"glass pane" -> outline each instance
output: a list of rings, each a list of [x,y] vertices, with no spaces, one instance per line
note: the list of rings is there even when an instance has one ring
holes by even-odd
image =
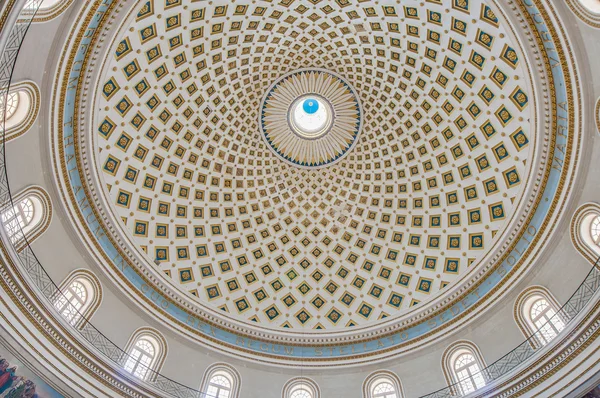
[[[535,301],[531,308],[531,317],[534,322],[545,313],[549,306],[548,302],[547,301],[543,299],[538,299],[540,300]]]
[[[125,363],[124,368],[126,371],[142,379],[146,378],[148,372],[151,367],[156,349],[154,345],[149,340],[141,338],[143,339],[138,340],[132,349]]]
[[[393,385],[390,383],[384,381],[377,384],[373,390],[373,398],[397,398],[397,396]]]
[[[594,242],[598,245],[600,245],[600,216],[598,216],[592,221],[591,228],[591,235]]]
[[[313,398],[311,393],[308,390],[301,388],[293,391],[290,397],[291,398]]]
[[[480,372],[480,368],[473,355],[469,353],[466,353],[459,356],[456,360],[454,366],[459,386],[463,395],[465,395],[485,386],[485,380]]]
[[[221,375],[216,375],[211,378],[210,383],[220,387],[228,388],[232,387],[230,382],[225,376]]]
[[[5,120],[9,120],[16,113],[19,103],[19,94],[15,92],[9,93],[6,97],[6,101],[4,96],[0,96],[0,116],[1,118],[5,111]]]
[[[9,236],[13,243],[19,240],[20,235],[21,237],[20,229],[27,227],[32,222],[34,215],[34,205],[30,198],[26,198],[4,211],[1,215],[2,221]]]

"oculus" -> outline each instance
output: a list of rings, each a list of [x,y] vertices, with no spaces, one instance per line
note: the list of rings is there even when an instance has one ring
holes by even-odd
[[[262,102],[259,122],[263,137],[270,149],[281,159],[293,165],[308,168],[317,168],[331,165],[339,161],[354,147],[361,130],[362,109],[356,92],[342,77],[329,71],[317,69],[301,69],[285,75],[276,81],[268,90]]]

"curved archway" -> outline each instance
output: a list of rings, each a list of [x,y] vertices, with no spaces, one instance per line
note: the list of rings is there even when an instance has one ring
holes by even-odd
[[[33,19],[33,22],[45,22],[53,19],[57,17],[63,13],[75,0],[43,0]],[[26,3],[24,9],[26,13],[29,8],[33,11],[35,4],[30,0]]]
[[[587,24],[595,28],[600,28],[600,1],[596,0],[566,0],[567,4],[574,14],[580,19]]]
[[[282,394],[282,398],[321,398],[320,391],[316,382],[311,379],[304,377],[298,377],[290,380],[285,384],[283,390]]]
[[[33,124],[39,113],[41,101],[39,88],[33,81],[24,81],[23,82],[12,84],[6,97],[0,95],[0,117],[4,117],[5,138],[7,142],[21,136],[27,132]],[[0,135],[0,142],[2,137]]]
[[[224,363],[217,363],[212,365],[205,371],[200,388],[200,389],[207,397],[216,398],[240,398],[241,382],[241,377],[238,371],[231,365]]]
[[[363,384],[363,398],[403,398],[404,396],[401,381],[395,373],[387,370],[380,370],[372,373],[366,378]]]
[[[59,288],[60,292],[56,294],[53,303],[61,315],[66,318],[69,323],[76,327],[82,327],[87,319],[91,317],[99,307],[102,297],[102,288],[98,279],[91,271],[84,269],[79,269],[71,272],[61,283]]]
[[[595,264],[600,256],[600,205],[596,203],[590,202],[579,207],[574,214],[571,223],[571,236],[572,242],[575,247],[591,264]]]
[[[127,356],[123,359],[123,367],[125,371],[143,380],[152,381],[160,371],[166,358],[168,349],[166,340],[158,330],[148,327],[137,329],[132,335],[126,347]]]
[[[12,202],[4,203],[0,208],[0,218],[7,234],[12,243],[18,251],[22,250],[25,246],[27,242],[31,243],[45,232],[51,222],[52,214],[52,207],[49,195],[42,187],[36,186],[32,186],[25,189],[14,196]]]
[[[442,356],[442,369],[448,386],[453,386],[452,390],[454,395],[467,395],[485,386],[487,381],[485,376],[482,371],[486,366],[484,359],[478,347],[472,342],[465,340],[460,340],[450,345],[444,352]]]

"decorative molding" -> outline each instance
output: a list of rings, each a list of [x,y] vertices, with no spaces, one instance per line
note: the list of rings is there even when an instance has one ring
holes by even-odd
[[[143,282],[144,290],[150,284],[160,290],[149,289],[142,295],[137,296],[136,281],[122,281],[117,284],[130,296],[135,296],[143,307],[152,311],[157,310],[160,314],[159,319],[167,319],[174,322],[178,330],[198,341],[208,342],[214,348],[227,351],[234,350],[247,358],[254,358],[262,360],[267,356],[274,357],[269,347],[268,353],[250,350],[246,347],[257,347],[262,340],[272,342],[273,353],[276,348],[282,352],[282,345],[289,342],[293,345],[300,344],[300,338],[287,331],[274,331],[266,328],[258,328],[250,323],[237,322],[226,314],[199,309],[192,304],[188,298],[177,295],[170,290],[170,286],[162,285],[159,278],[149,270],[142,268],[142,262],[129,263],[126,259],[118,264],[111,264],[111,259],[101,254],[102,247],[93,242],[94,238],[93,233],[88,230],[86,234],[82,234],[87,243],[100,253],[101,265],[107,264],[108,274],[117,281],[120,270],[124,267],[135,272]],[[414,348],[429,340],[434,336],[438,337],[448,333],[447,326],[468,320],[467,314],[471,315],[488,306],[512,284],[506,283],[511,277],[518,278],[533,261],[521,262],[511,258],[516,262],[509,267],[488,267],[479,271],[478,276],[496,270],[501,277],[507,276],[498,287],[484,294],[485,305],[479,306],[481,296],[476,293],[477,288],[486,285],[479,285],[471,279],[464,288],[449,291],[433,305],[410,311],[403,315],[404,321],[398,323],[396,319],[381,321],[379,325],[353,329],[352,332],[361,338],[368,338],[373,347],[377,347],[377,337],[381,338],[380,342],[387,344],[383,337],[400,337],[399,343],[393,343],[381,350],[376,348],[377,359],[383,359]],[[545,228],[551,228],[553,219],[559,216],[562,211],[565,198],[564,193],[570,185],[574,169],[572,163],[577,159],[578,149],[573,153],[566,156],[565,171],[561,173],[557,196],[549,206],[551,216],[541,222],[542,230],[530,226],[528,231],[534,230],[534,245],[541,245],[548,239],[549,231]],[[317,344],[340,344],[339,353],[352,351],[352,363],[356,363],[357,357],[371,357],[371,352],[360,352],[355,355],[355,348],[363,349],[362,345],[349,347],[355,339],[333,333],[325,335],[316,332],[308,337]],[[401,332],[408,330],[406,326],[435,319],[437,328],[408,342],[409,335]],[[457,315],[448,308],[454,298],[462,299],[461,303],[468,302],[463,299],[471,296],[478,304]],[[238,340],[243,343],[243,347],[223,343],[224,338],[213,338],[229,331],[244,337]],[[163,310],[172,306],[185,311],[186,319],[179,319]],[[318,358],[325,351],[316,346],[314,360],[332,363],[340,358]],[[567,144],[577,146],[578,142],[573,134],[577,122],[568,125],[571,130]],[[148,298],[156,292],[165,294],[165,301],[154,302]],[[113,234],[118,244],[123,242],[121,232],[113,231],[112,227],[108,234]],[[538,255],[539,246],[527,249],[527,254]],[[523,235],[517,235],[523,243],[533,236],[526,235],[527,231],[523,231]],[[564,111],[573,119],[576,115],[575,110],[570,108]],[[86,214],[73,214],[74,219],[85,220]],[[57,172],[58,181],[64,182],[67,177]],[[568,79],[565,83],[569,90],[573,89],[572,81]],[[279,356],[274,360],[279,361],[293,360],[293,358],[283,358]],[[540,62],[540,79],[544,78],[544,72]],[[72,194],[67,187],[63,193],[67,197]],[[90,195],[86,198],[92,202],[99,199]],[[566,97],[573,99],[573,92],[567,91]],[[539,201],[533,201],[527,204],[536,206]],[[84,231],[88,228],[84,225],[77,225]],[[541,180],[548,178],[548,174],[544,174]],[[103,214],[101,224],[107,220]],[[552,130],[546,125],[544,131]],[[562,50],[558,49],[558,53],[563,56]],[[562,86],[551,84],[552,88]],[[441,319],[441,324],[437,324],[437,319]],[[563,64],[568,66],[568,59]],[[128,251],[127,256],[133,256]],[[248,345],[244,344],[248,338]],[[577,101],[568,101],[569,104]],[[551,159],[553,155],[548,152]],[[576,94],[579,100],[578,90]],[[505,256],[501,259],[510,258]],[[214,330],[215,334],[210,335]]]
[[[12,317],[22,320],[23,325],[40,339],[35,344],[42,344],[47,349],[55,353],[55,357],[69,361],[69,365],[74,365],[80,372],[78,381],[83,385],[90,383],[90,378],[101,384],[104,388],[122,396],[136,398],[158,397],[142,385],[135,378],[127,379],[120,376],[121,370],[109,363],[106,358],[98,357],[95,349],[85,344],[81,344],[81,338],[75,338],[72,327],[59,321],[48,308],[49,303],[41,300],[31,288],[28,281],[24,279],[19,268],[12,257],[12,251],[5,246],[4,241],[0,241],[0,288],[6,293],[0,296],[0,301],[9,300],[16,308],[18,312],[11,312]],[[28,341],[21,337],[17,332],[12,335],[24,347],[30,350],[35,350]]]
[[[41,100],[40,90],[36,83],[32,81],[22,81],[22,82],[11,84],[9,94],[14,93],[18,93],[19,97],[19,104],[16,113],[13,118],[18,120],[13,123],[10,119],[6,121],[6,129],[5,136],[7,142],[15,139],[25,134],[29,130],[36,120],[40,112]],[[23,106],[27,106],[27,110],[18,109]],[[1,144],[2,138],[0,138]]]
[[[55,4],[49,7],[41,7],[36,13],[31,22],[40,23],[49,21],[56,18],[66,11],[71,5],[76,0],[60,0]],[[22,15],[27,15],[26,10]]]
[[[589,202],[580,206],[575,212],[572,218],[570,228],[571,240],[576,250],[592,265],[596,264],[597,260],[600,256],[600,247],[593,243],[590,236],[585,235],[590,233],[590,227],[592,220],[596,217],[600,216],[600,205],[593,202]]]
[[[576,16],[582,21],[590,26],[594,28],[600,28],[600,14],[593,12],[583,4],[582,5],[583,1],[591,1],[589,0],[565,0],[567,5]]]

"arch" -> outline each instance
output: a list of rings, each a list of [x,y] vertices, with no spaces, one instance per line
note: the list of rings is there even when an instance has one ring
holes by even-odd
[[[363,398],[403,398],[404,394],[401,382],[397,375],[393,372],[386,370],[380,370],[372,373],[366,378],[363,384]]]
[[[442,368],[447,384],[452,387],[452,393],[455,395],[467,395],[472,392],[484,387],[488,381],[483,370],[486,366],[484,359],[478,347],[472,342],[465,340],[460,340],[450,345],[444,352],[442,356]]]
[[[0,95],[0,122],[5,116],[4,123],[5,132],[4,136],[7,142],[21,136],[27,132],[33,124],[39,113],[41,101],[40,96],[40,91],[37,85],[31,81],[25,81],[11,85],[6,97]],[[0,141],[3,139],[0,134]],[[6,115],[4,111],[6,108]]]
[[[284,385],[282,395],[283,398],[320,398],[321,396],[320,391],[316,382],[309,378],[303,377],[297,377],[290,380]]]
[[[17,251],[22,250],[28,242],[32,242],[44,233],[50,224],[52,216],[52,208],[50,198],[48,194],[42,187],[36,186],[31,186],[20,192],[14,196],[12,202],[5,203],[0,209],[0,218],[10,241],[15,247]]]
[[[201,384],[200,389],[207,397],[216,398],[240,398],[241,382],[241,377],[238,371],[231,365],[224,363],[217,363],[208,367],[205,372]]]
[[[594,232],[598,226],[597,222],[600,218],[600,207],[597,203],[589,202],[579,207],[574,214],[571,223],[571,237],[574,247],[592,264],[596,264],[600,256],[600,242]]]
[[[522,332],[527,338],[535,334],[531,341],[534,348],[538,348],[548,343],[563,330],[566,322],[559,314],[561,306],[548,289],[542,286],[531,286],[520,293],[515,302],[514,314],[515,320]]]
[[[573,13],[581,20],[587,24],[595,28],[600,28],[600,1],[596,0],[566,0],[567,4]]]
[[[62,316],[64,316],[71,325],[80,328],[84,326],[86,321],[92,316],[99,307],[102,297],[102,288],[98,279],[91,271],[84,269],[79,269],[71,272],[61,283],[59,289],[53,300],[54,305]]]
[[[166,340],[159,331],[153,328],[145,327],[137,330],[133,333],[128,342],[125,350],[127,354],[123,360],[123,367],[125,371],[143,380],[149,381],[153,381],[161,369],[166,358],[168,349]]]
[[[42,0],[42,2],[34,17],[32,21],[37,23],[49,21],[57,17],[63,13],[75,0]],[[34,0],[28,0],[24,7],[24,12],[26,13],[30,10],[30,12],[35,11],[34,7],[35,5]]]

